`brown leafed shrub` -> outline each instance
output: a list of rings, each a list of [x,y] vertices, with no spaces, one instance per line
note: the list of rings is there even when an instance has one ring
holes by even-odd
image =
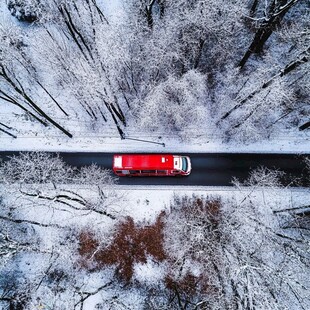
[[[208,281],[207,277],[202,275],[198,276],[196,276],[189,272],[187,272],[184,276],[177,280],[172,277],[171,275],[167,275],[165,278],[165,284],[168,289],[173,291],[184,299],[188,299],[195,295],[201,294],[205,294],[211,292],[212,288],[209,284]]]
[[[90,257],[97,248],[99,246],[99,242],[96,240],[95,239],[94,235],[88,231],[82,231],[79,236],[79,242],[80,246],[79,251],[80,255],[88,257]]]
[[[191,239],[200,230],[205,236],[205,238],[215,240],[215,239],[219,240],[220,237],[219,226],[222,220],[222,203],[220,199],[215,197],[201,197],[194,195],[191,197],[187,196],[181,197],[175,197],[175,198],[171,206],[172,213],[178,214],[178,217],[182,218],[186,228],[186,223],[195,228],[194,230],[189,231],[190,235],[184,234]]]
[[[187,196],[179,197],[175,197],[171,207],[172,212],[180,212],[184,215],[186,219],[190,220],[195,219],[200,219],[200,220],[204,219],[205,220],[199,224],[206,224],[210,225],[212,229],[216,229],[221,219],[221,202],[220,198],[198,197],[195,194],[191,197]]]
[[[104,248],[98,250],[99,242],[95,239],[94,239],[92,234],[82,232],[80,236],[80,244],[79,253],[84,259],[92,260],[96,263],[96,268],[100,268],[106,265],[110,266],[115,264],[117,273],[122,280],[129,282],[133,275],[133,268],[135,263],[147,263],[147,256],[150,255],[159,262],[163,261],[166,257],[163,247],[163,219],[164,213],[161,213],[154,224],[143,227],[136,226],[132,218],[128,216],[123,222],[119,224],[111,244]],[[85,263],[81,266],[85,267]],[[97,249],[96,253],[93,252]]]
[[[80,265],[84,268],[90,268],[91,264],[90,259],[98,247],[99,243],[96,239],[93,233],[92,233],[87,230],[83,231],[79,234],[79,253],[82,258],[79,262]]]
[[[193,196],[192,200],[191,200],[187,203],[190,203],[194,209],[198,210],[205,213],[208,217],[210,219],[217,222],[219,219],[221,208],[221,202],[220,200],[216,198],[212,198],[212,199],[207,198],[201,199],[203,198]]]
[[[214,199],[216,200],[211,200],[207,201],[205,205],[205,209],[209,219],[215,229],[218,225],[220,220],[221,212],[220,214],[221,208],[221,204],[220,200]]]

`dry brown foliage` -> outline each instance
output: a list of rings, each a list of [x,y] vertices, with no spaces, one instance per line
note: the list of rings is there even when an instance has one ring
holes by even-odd
[[[159,262],[163,261],[166,257],[163,247],[163,220],[164,213],[161,213],[154,224],[142,227],[136,226],[132,218],[128,217],[121,223],[119,225],[114,236],[112,243],[103,249],[98,249],[99,243],[90,232],[82,232],[79,239],[80,243],[79,252],[84,259],[82,262],[82,267],[92,266],[89,264],[85,264],[85,260],[92,260],[96,265],[97,269],[107,265],[108,266],[116,265],[117,275],[123,280],[128,283],[131,279],[133,275],[134,263],[146,263],[148,254],[155,260]]]
[[[194,197],[194,202],[193,200],[191,210],[197,213],[205,214],[209,222],[212,226],[212,228],[217,228],[218,225],[220,220],[221,214],[221,201],[218,199],[210,199],[212,200],[206,199],[202,199],[199,197]],[[186,205],[184,209],[185,212],[189,210],[189,209]]]
[[[184,214],[186,218],[191,218],[199,216],[199,218],[203,217],[207,220],[209,224],[212,224],[213,228],[217,227],[221,218],[221,207],[222,207],[220,199],[214,198],[204,198],[197,196],[193,195],[193,197],[184,196],[180,198],[181,197],[175,197],[174,201],[172,207],[171,205],[172,212],[180,212]]]
[[[173,277],[169,275],[165,277],[165,284],[167,288],[175,292],[179,295],[182,295],[184,298],[199,294],[206,293],[210,291],[210,287],[208,283],[207,277],[201,276],[203,275],[197,276],[196,276],[189,272],[187,272],[183,277],[177,280],[172,278]]]
[[[81,267],[91,269],[91,263],[90,259],[94,252],[95,252],[99,245],[99,243],[96,239],[94,235],[94,234],[87,230],[84,231],[82,231],[79,235],[79,253],[81,257],[80,261],[79,259],[79,264]]]

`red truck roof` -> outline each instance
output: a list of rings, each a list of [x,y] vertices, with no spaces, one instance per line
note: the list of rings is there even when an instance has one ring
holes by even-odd
[[[154,170],[172,170],[174,166],[174,161],[173,163],[174,156],[165,154],[152,155],[144,154],[125,154],[120,155],[114,155],[113,164],[113,169],[132,169],[141,170],[145,169]]]

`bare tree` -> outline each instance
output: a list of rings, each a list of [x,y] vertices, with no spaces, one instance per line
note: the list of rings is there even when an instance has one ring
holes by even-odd
[[[70,1],[63,1],[59,4],[56,0],[53,3],[55,14],[58,18],[59,30],[64,32],[65,36],[62,38],[48,31],[51,40],[55,42],[59,47],[63,43],[70,46],[72,42],[77,46],[76,54],[73,61],[69,61],[65,58],[69,55],[54,55],[54,57],[66,62],[61,75],[68,76],[67,79],[71,83],[70,87],[73,91],[79,102],[87,113],[93,120],[98,121],[101,117],[106,123],[107,119],[106,112],[110,115],[121,137],[124,137],[123,127],[126,126],[126,119],[117,94],[118,87],[116,87],[117,80],[114,72],[110,70],[111,64],[105,62],[106,56],[102,53],[106,50],[101,48],[100,44],[109,44],[104,37],[105,34],[111,32],[111,26],[99,6],[95,0],[91,0],[77,4]],[[68,53],[64,49],[63,52]],[[112,51],[113,53],[118,51]]]
[[[17,156],[12,156],[11,159],[1,164],[0,169],[0,178],[2,183],[9,184],[19,183],[20,184],[33,184],[52,183],[56,184],[69,182],[73,175],[74,169],[64,163],[64,161],[58,156],[60,155],[54,156],[52,154],[40,152],[24,152],[26,153],[21,153]]]
[[[139,121],[139,125],[145,130],[161,131],[166,130],[166,133],[175,134],[186,141],[192,139],[197,135],[196,128],[193,124],[204,126],[207,117],[205,101],[208,100],[208,94],[204,91],[205,83],[204,76],[194,71],[190,71],[180,79],[176,79],[171,77],[165,82],[161,83],[156,87],[145,97],[143,107],[138,100],[133,103],[134,113]]]
[[[247,182],[248,186],[240,188],[242,195],[235,200],[225,200],[219,204],[214,200],[201,197],[177,197],[167,218],[169,225],[165,226],[165,244],[167,253],[171,253],[174,263],[174,282],[169,282],[175,293],[173,301],[182,309],[186,307],[186,298],[181,289],[183,284],[175,280],[183,278],[189,270],[195,271],[196,278],[199,272],[207,276],[207,290],[199,292],[199,284],[186,280],[199,297],[197,305],[209,305],[210,309],[227,308],[233,306],[242,309],[247,307],[253,309],[278,309],[294,306],[301,309],[306,309],[309,304],[307,289],[309,285],[308,275],[304,274],[310,263],[307,247],[309,240],[309,230],[307,217],[289,213],[284,208],[282,212],[275,212],[272,198],[279,189],[279,173],[258,168],[251,176]],[[261,195],[262,186],[266,190],[265,194]]]
[[[246,63],[250,56],[254,53],[261,53],[264,45],[278,25],[279,25],[285,15],[299,0],[283,0],[277,1],[271,0],[270,2],[266,1],[265,3],[264,16],[260,18],[256,18],[262,20],[257,28],[254,38],[250,46],[241,60],[238,65],[241,69]],[[257,8],[257,1],[254,1],[251,10],[251,16],[253,13]]]
[[[80,171],[67,165],[56,155],[37,153],[23,153],[2,163],[0,169],[1,180],[0,189],[3,194],[1,205],[0,219],[2,230],[0,236],[0,262],[6,262],[0,270],[0,301],[14,309],[20,307],[42,307],[82,309],[88,299],[111,287],[111,284],[95,286],[89,285],[82,273],[76,271],[78,264],[77,247],[78,243],[77,236],[84,225],[91,225],[94,221],[106,223],[101,227],[97,227],[97,232],[104,229],[105,225],[113,226],[111,222],[115,221],[116,214],[110,205],[120,203],[121,198],[113,190],[114,179],[109,172],[94,165],[87,167],[83,167]],[[14,268],[19,265],[21,260],[24,265],[21,272],[17,272]],[[10,275],[14,275],[15,281],[11,281]],[[67,303],[62,300],[66,295]]]
[[[51,124],[60,130],[66,135],[71,138],[72,134],[62,126],[42,108],[39,104],[35,102],[25,84],[25,80],[21,77],[28,74],[29,69],[24,67],[23,62],[29,60],[25,55],[25,48],[26,46],[22,40],[20,31],[16,30],[16,26],[11,25],[8,33],[8,28],[2,25],[0,28],[0,36],[4,39],[2,47],[0,51],[1,56],[0,63],[0,99],[7,103],[12,104],[18,107],[45,126]]]
[[[113,185],[116,180],[107,169],[103,169],[95,165],[87,167],[83,167],[79,170],[66,164],[59,156],[54,156],[51,154],[38,152],[32,153],[22,153],[18,156],[14,156],[0,166],[0,178],[4,184],[11,185],[19,184],[19,187],[12,186],[13,192],[18,192],[23,196],[49,202],[52,204],[60,204],[70,209],[87,212],[88,211],[107,216],[114,220],[116,218],[108,210],[110,204],[119,199],[113,192]],[[78,193],[78,190],[72,190],[61,187],[66,184],[75,184],[80,187],[87,186],[93,187],[96,193],[96,199],[91,200]],[[104,192],[107,187],[107,193]]]

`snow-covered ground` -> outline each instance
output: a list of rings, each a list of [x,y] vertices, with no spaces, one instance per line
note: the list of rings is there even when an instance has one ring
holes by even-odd
[[[262,141],[247,144],[227,143],[223,142],[221,138],[217,136],[216,132],[205,134],[190,142],[185,142],[179,141],[177,137],[169,136],[164,133],[145,134],[134,131],[129,135],[127,139],[122,140],[116,132],[112,128],[110,134],[105,130],[100,134],[98,133],[94,134],[87,132],[78,132],[78,122],[71,122],[72,126],[76,135],[71,139],[55,132],[50,134],[39,133],[31,129],[31,125],[23,124],[23,133],[19,134],[17,139],[11,138],[0,132],[0,151],[47,151],[60,152],[62,151],[73,152],[174,152],[190,153],[192,152],[223,153],[227,152],[236,153],[283,153],[306,154],[310,154],[310,132],[293,132],[289,130],[278,135],[273,140],[272,136],[268,141]],[[142,141],[131,140],[131,139],[144,140]]]

